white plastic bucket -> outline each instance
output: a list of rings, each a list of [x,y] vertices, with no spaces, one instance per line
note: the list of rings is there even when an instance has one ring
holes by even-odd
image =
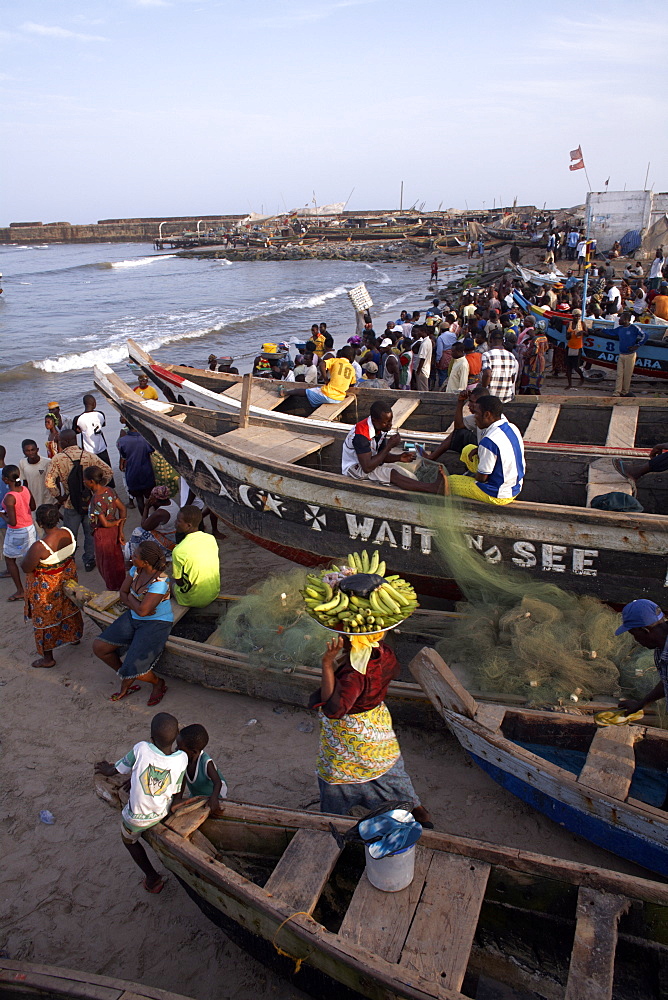
[[[366,874],[371,884],[382,891],[391,892],[399,891],[410,885],[414,877],[415,855],[415,844],[404,850],[380,859],[375,859],[370,855],[368,846],[365,846],[366,864]]]

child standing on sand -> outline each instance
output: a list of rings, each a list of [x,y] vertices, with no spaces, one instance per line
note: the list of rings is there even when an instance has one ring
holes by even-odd
[[[166,713],[158,713],[152,719],[150,741],[141,741],[114,765],[106,761],[95,764],[95,771],[108,777],[118,774],[131,774],[129,801],[122,810],[121,833],[122,839],[131,856],[144,874],[142,885],[149,893],[158,893],[164,888],[164,880],[151,864],[143,846],[139,841],[143,833],[161,821],[169,812],[173,796],[182,792],[188,757],[182,750],[172,748],[178,734],[178,724],[176,718]]]
[[[177,747],[187,753],[188,761],[185,777],[185,789],[191,797],[208,796],[211,816],[222,815],[218,801],[227,797],[227,784],[222,774],[204,748],[208,745],[209,737],[205,728],[198,723],[183,728],[177,737]]]

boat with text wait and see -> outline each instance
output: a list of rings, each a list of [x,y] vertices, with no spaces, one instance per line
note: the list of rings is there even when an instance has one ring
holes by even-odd
[[[390,486],[351,479],[341,474],[341,450],[348,429],[334,423],[256,416],[247,425],[236,415],[185,405],[142,400],[107,365],[95,368],[95,383],[110,401],[228,526],[252,541],[302,565],[319,565],[348,551],[352,540],[378,547],[384,560],[422,592],[446,596],[457,591],[447,564],[448,544],[444,542],[444,558],[438,547],[444,498],[412,493]],[[631,487],[614,469],[608,452],[597,447],[565,446],[560,449],[531,452],[521,499],[501,508],[466,499],[448,504],[448,518],[455,518],[467,544],[491,564],[505,564],[537,578],[555,580],[561,587],[620,604],[641,596],[663,601],[668,572],[668,537],[662,512],[666,510],[667,477],[658,475],[640,483],[638,496],[646,511],[618,513],[587,507],[594,496]],[[628,442],[636,436],[639,408],[613,407],[609,432]],[[461,468],[457,454],[444,455],[449,472]]]

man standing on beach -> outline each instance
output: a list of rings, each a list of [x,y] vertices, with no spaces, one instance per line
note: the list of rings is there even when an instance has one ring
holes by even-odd
[[[489,395],[497,397],[504,403],[511,401],[515,394],[515,384],[518,372],[518,360],[504,346],[504,334],[496,332],[490,336],[490,350],[482,356],[481,385],[488,390]]]
[[[615,388],[613,395],[629,397],[635,396],[630,390],[632,377],[637,355],[637,348],[647,342],[649,335],[638,326],[632,323],[632,313],[627,310],[621,314],[619,324],[616,330],[619,340],[619,350]]]
[[[81,445],[84,450],[99,457],[101,461],[107,465],[111,466],[105,437],[102,430],[106,423],[105,413],[96,410],[96,399],[91,393],[82,397],[85,408],[84,412],[74,419],[72,427],[75,433],[81,434]]]
[[[47,412],[52,413],[55,417],[58,430],[63,430],[70,429],[72,425],[72,421],[61,414],[59,402],[55,401],[52,401],[47,404]]]
[[[125,475],[125,479],[128,492],[135,500],[141,517],[144,517],[144,509],[147,498],[155,486],[155,475],[150,457],[154,450],[141,435],[128,424],[126,433],[118,439],[117,446],[120,457],[120,468]]]
[[[53,497],[61,506],[64,525],[70,529],[76,540],[80,525],[83,529],[84,541],[83,559],[85,568],[88,572],[95,568],[94,545],[88,512],[89,493],[85,489],[83,482],[83,470],[91,466],[98,466],[105,475],[105,485],[112,480],[112,469],[98,456],[78,447],[74,430],[70,429],[62,432],[60,436],[60,452],[52,460],[45,474],[45,485]]]
[[[26,439],[22,441],[23,458],[18,463],[22,481],[28,488],[35,501],[35,508],[45,504],[52,504],[56,502],[55,498],[46,486],[46,473],[50,465],[50,460],[39,455],[37,443],[31,439]]]
[[[437,258],[434,258],[431,264],[430,284],[438,282],[438,276],[439,264]]]

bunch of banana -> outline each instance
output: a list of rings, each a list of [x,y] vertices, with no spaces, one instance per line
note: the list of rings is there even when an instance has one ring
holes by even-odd
[[[414,589],[398,575],[389,576],[365,598],[333,589],[329,583],[316,574],[308,574],[305,588],[301,593],[310,614],[323,625],[347,633],[366,633],[382,631],[398,624],[407,618],[419,606]],[[364,551],[349,554],[347,558],[348,567],[359,573],[377,574],[383,578],[386,568],[384,562],[380,561],[378,550],[371,555]],[[325,570],[323,575],[333,571]]]

